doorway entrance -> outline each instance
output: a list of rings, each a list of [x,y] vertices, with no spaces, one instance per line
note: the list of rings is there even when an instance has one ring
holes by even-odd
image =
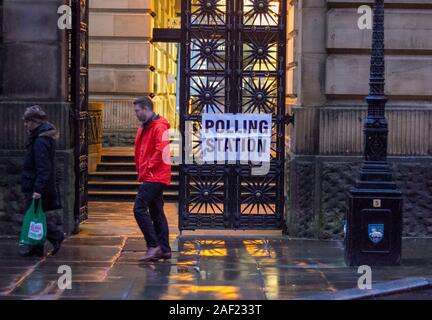
[[[284,225],[284,176],[286,115],[285,110],[286,26],[286,0],[182,0],[181,30],[166,42],[180,42],[179,72],[180,132],[184,140],[192,140],[192,149],[181,148],[181,164],[179,170],[179,230],[212,229],[282,229]],[[256,164],[249,163],[199,164],[201,143],[200,134],[202,113],[272,114],[272,130],[270,170],[266,175],[254,176],[252,170]],[[86,147],[87,131],[86,127],[88,91],[88,12],[87,1],[75,2],[75,15],[81,17],[80,23],[76,18],[73,30],[74,37],[72,43],[74,93],[76,122],[76,172],[77,176],[76,217],[81,221],[87,217],[87,200],[88,188]],[[193,163],[186,163],[187,151],[192,154]]]
[[[189,145],[185,142],[182,150],[180,170],[179,230],[210,229],[282,229],[284,224],[284,164],[285,154],[284,145],[286,120],[285,116],[286,16],[286,0],[189,0],[182,2],[180,88],[180,129],[184,141],[191,141]],[[221,113],[272,114],[272,129],[270,169],[267,174],[259,176],[251,174],[255,164],[249,163],[202,164],[201,135],[201,121],[203,113]],[[192,159],[189,164],[186,159]]]

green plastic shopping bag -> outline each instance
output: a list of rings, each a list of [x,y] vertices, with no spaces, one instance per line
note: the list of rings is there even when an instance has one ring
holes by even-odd
[[[45,244],[47,232],[46,216],[42,209],[42,202],[39,198],[37,207],[36,209],[35,199],[33,199],[32,202],[25,215],[22,226],[20,240],[20,244],[23,244],[37,246],[42,246]]]

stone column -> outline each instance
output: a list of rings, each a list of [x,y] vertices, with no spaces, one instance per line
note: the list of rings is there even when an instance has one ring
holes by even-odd
[[[287,177],[288,203],[286,207],[287,215],[287,225],[289,234],[298,237],[316,237],[318,233],[318,217],[316,209],[315,184],[316,173],[313,159],[319,147],[319,131],[318,122],[319,108],[326,103],[325,88],[325,69],[327,54],[325,38],[326,32],[326,22],[327,0],[295,0],[290,2],[288,33],[288,42],[287,103],[295,115],[295,123],[290,132],[288,156],[289,162],[286,166]]]
[[[48,215],[49,219],[53,219],[64,226],[66,233],[73,229],[74,183],[72,133],[70,113],[72,107],[68,99],[68,52],[67,31],[58,29],[57,23],[60,16],[57,12],[59,7],[64,4],[65,0],[5,0],[0,8],[2,20],[0,51],[2,69],[0,81],[0,136],[7,139],[0,139],[0,234],[18,235],[24,211],[23,198],[20,189],[20,178],[22,162],[25,151],[26,136],[21,118],[26,107],[37,104],[43,107],[48,112],[49,120],[60,130],[60,140],[58,141],[56,159],[57,179],[61,189],[63,209]]]

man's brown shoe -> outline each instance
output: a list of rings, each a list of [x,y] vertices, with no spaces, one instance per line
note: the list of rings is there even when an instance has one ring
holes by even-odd
[[[153,247],[149,248],[145,256],[139,259],[139,262],[143,262],[156,261],[160,259],[161,259],[163,253],[162,252],[161,248],[159,246],[157,247]]]
[[[171,259],[172,255],[171,256],[171,252],[163,252],[161,256],[161,258],[165,260],[170,259]]]

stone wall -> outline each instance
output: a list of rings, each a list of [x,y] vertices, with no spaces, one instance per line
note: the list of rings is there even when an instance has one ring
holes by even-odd
[[[363,5],[373,5],[373,0],[295,0],[290,2],[288,17],[288,47],[293,52],[288,54],[287,85],[287,103],[296,116],[287,152],[288,166],[287,176],[287,223],[291,236],[331,239],[340,239],[346,210],[347,192],[357,177],[363,151],[363,120],[366,114],[366,103],[364,99],[368,93],[370,53],[372,29],[358,29],[358,21],[363,13],[358,13],[358,8]],[[432,112],[431,69],[432,53],[431,30],[432,2],[424,0],[386,0],[385,26],[386,68],[386,94],[389,99],[386,113],[389,123],[389,152],[395,179],[404,195],[404,236],[432,236],[432,231],[432,190],[431,186],[432,152]]]
[[[301,237],[325,239],[341,239],[343,235],[343,226],[348,204],[347,192],[354,184],[362,159],[361,157],[304,156],[299,156],[291,159],[290,202],[290,209],[287,216],[289,235],[295,237]],[[409,237],[414,236],[420,237],[432,236],[432,179],[432,157],[417,158],[391,157],[389,160],[398,186],[403,194],[403,236]]]
[[[295,123],[292,129],[292,138],[291,151],[298,155],[312,154],[327,155],[362,155],[364,139],[363,132],[363,122],[368,110],[366,106],[355,105],[353,106],[327,106],[310,108],[300,107],[291,108],[295,114]],[[432,108],[418,107],[400,107],[390,106],[385,109],[389,127],[389,140],[388,151],[389,155],[412,156],[432,156],[432,137],[430,133],[432,126]]]
[[[365,12],[358,12],[359,7],[365,5],[372,7],[373,0],[358,1],[354,0],[295,0],[290,2],[288,17],[288,55],[288,82],[287,99],[289,103],[305,107],[311,107],[327,105],[338,105],[365,104],[364,98],[368,93],[368,79],[372,29],[359,29],[358,22]],[[423,0],[386,0],[385,26],[386,68],[386,93],[390,99],[389,105],[418,106],[431,106],[432,90],[428,84],[431,80],[432,43],[430,35],[431,31],[432,2]]]
[[[115,129],[113,130],[105,130],[103,133],[103,147],[111,147],[120,146],[129,147],[133,147],[135,141],[136,133],[137,129]]]
[[[25,210],[20,181],[27,137],[21,116],[27,107],[38,104],[47,112],[50,121],[56,126],[61,134],[57,144],[56,163],[56,176],[60,187],[63,209],[50,213],[48,217],[63,225],[65,232],[70,233],[75,229],[74,208],[75,184],[74,167],[72,106],[68,99],[68,44],[66,31],[58,28],[57,23],[59,17],[58,8],[67,2],[63,0],[2,0],[0,19],[0,63],[1,67],[0,84],[0,213],[0,234],[18,235]]]
[[[347,192],[354,184],[362,159],[364,138],[362,131],[366,108],[362,106],[345,106],[305,108],[301,107],[294,108],[295,118],[289,164],[289,173],[287,170],[288,198],[289,205],[286,206],[288,228],[290,236],[329,239],[338,239],[342,238],[343,222],[347,208]],[[393,106],[388,108],[386,112],[389,124],[389,140],[388,151],[396,182],[403,193],[404,201],[403,213],[404,217],[404,236],[432,236],[432,230],[432,157],[432,138],[430,134],[432,126],[432,109],[419,107],[406,108]]]
[[[57,28],[57,21],[60,15],[57,14],[58,7],[64,4],[65,0],[3,0],[1,17],[0,58],[0,99],[31,100],[57,101],[67,98],[67,68],[63,67],[67,64],[67,57],[66,32]]]
[[[0,128],[0,135],[3,139],[0,139],[0,150],[22,150],[25,148],[27,137],[23,122],[22,117],[27,107],[37,104],[41,106],[47,113],[50,122],[52,122],[60,132],[60,136],[57,142],[57,148],[60,150],[67,150],[73,148],[73,139],[72,132],[73,128],[72,124],[73,119],[71,115],[72,105],[68,102],[52,102],[30,101],[23,102],[13,101],[0,101],[0,118],[2,121]],[[6,139],[2,137],[7,137]]]
[[[2,119],[2,126],[0,126],[0,136],[5,138],[0,139],[0,234],[18,235],[24,212],[24,196],[21,192],[21,181],[22,163],[25,152],[25,144],[27,139],[21,118],[26,107],[37,103],[47,112],[49,119],[59,130],[60,138],[57,143],[56,164],[56,177],[59,184],[63,209],[49,213],[49,219],[53,219],[58,223],[63,225],[65,232],[70,233],[75,229],[74,208],[75,186],[74,157],[70,111],[72,107],[70,103],[30,101],[26,102],[0,101],[0,119]]]
[[[14,150],[0,150],[0,235],[19,235],[20,229],[26,209],[25,206],[24,196],[21,191],[21,176],[23,159],[25,152]],[[54,221],[55,223],[63,226],[65,232],[70,233],[74,230],[75,224],[73,212],[74,208],[74,189],[73,150],[67,151],[58,151],[56,154],[56,180],[59,185],[63,209],[47,212],[47,219]]]
[[[133,105],[131,100],[123,99],[118,99],[114,100],[105,101],[103,112],[103,127],[102,131],[103,139],[103,147],[118,146],[133,146],[135,137],[136,131],[140,124],[136,117]]]
[[[432,29],[432,3],[417,0],[386,1],[385,25],[386,31],[385,37],[386,59],[386,92],[392,104],[401,103],[408,105],[405,101],[412,101],[409,105],[420,104],[422,100],[432,100],[432,88],[428,84],[432,79],[432,40],[430,36]],[[357,21],[361,15],[357,13],[358,2],[350,1],[345,1],[346,7],[339,1],[329,1],[326,16],[327,31],[325,40],[328,54],[326,64],[325,93],[330,100],[351,99],[363,99],[364,95],[368,93],[368,82],[363,80],[368,78],[370,61],[369,54],[372,31],[367,29],[363,30],[358,28]],[[365,1],[365,4],[374,2]]]

